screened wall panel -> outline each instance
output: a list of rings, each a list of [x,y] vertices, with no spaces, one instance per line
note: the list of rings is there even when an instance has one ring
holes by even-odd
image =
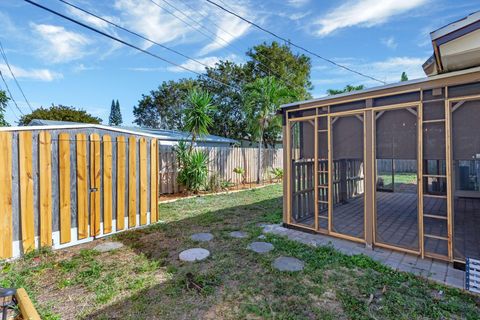
[[[291,167],[291,219],[292,223],[303,225],[312,228],[315,226],[314,216],[315,210],[314,156],[315,136],[315,123],[313,119],[306,121],[300,121],[290,122],[290,145]]]
[[[364,120],[363,115],[352,115],[354,116],[333,117],[331,123],[333,175],[332,180],[334,188],[333,189],[332,231],[345,235],[364,239]]]
[[[375,134],[376,148],[376,191],[375,195],[376,209],[375,221],[376,225],[375,236],[377,242],[412,250],[419,250],[418,225],[418,197],[417,174],[417,107],[411,107],[377,112],[375,118],[376,130]]]
[[[463,260],[469,257],[477,259],[480,259],[480,146],[480,100],[457,102],[451,106],[452,114],[453,169],[454,181],[454,211],[453,215],[454,221],[454,258]]]
[[[324,232],[328,231],[328,193],[329,187],[328,164],[328,121],[327,117],[319,117],[317,120],[317,139],[318,143],[317,152],[318,166],[317,170],[318,196],[318,226],[319,230]]]

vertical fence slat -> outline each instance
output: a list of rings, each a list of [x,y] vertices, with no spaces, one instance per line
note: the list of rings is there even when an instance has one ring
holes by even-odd
[[[125,180],[126,162],[125,158],[126,156],[126,152],[125,137],[119,136],[117,139],[117,198],[116,196],[117,202],[116,207],[117,211],[116,216],[116,226],[117,230],[124,230],[125,214]]]
[[[158,165],[157,161],[158,157],[157,141],[153,138],[151,141],[151,147],[150,154],[151,158],[150,167],[150,184],[151,182],[150,189],[150,202],[151,222],[153,223],[158,221]]]
[[[70,207],[71,203],[70,180],[70,138],[68,133],[62,133],[58,135],[59,144],[59,182],[60,228],[60,243],[63,244],[71,241],[71,213]]]
[[[139,191],[140,197],[140,225],[145,225],[147,222],[147,150],[146,139],[142,137],[139,141],[139,149],[140,165],[139,170],[140,168],[140,193]]]
[[[129,218],[128,220],[130,228],[136,226],[136,138],[133,136],[129,136],[129,154],[128,158],[129,160],[128,169],[129,179],[128,177],[129,191],[128,195],[129,197],[129,213],[128,211]]]
[[[13,251],[12,247],[13,235],[12,228],[13,230],[12,217],[12,134],[8,132],[0,132],[0,151],[0,162],[3,168],[0,171],[0,259],[4,259],[12,257]]]
[[[20,187],[20,201],[21,229],[23,249],[24,253],[26,253],[35,249],[34,232],[34,216],[33,181],[32,158],[32,133],[28,131],[19,132],[19,165]]]
[[[76,134],[76,156],[77,168],[76,172],[77,186],[77,202],[78,232],[78,239],[83,239],[88,237],[88,196],[87,173],[87,140],[85,134]]]
[[[41,131],[39,134],[39,196],[40,240],[40,247],[48,246],[46,247],[52,246],[52,191],[51,180],[52,176],[51,159],[51,136],[49,132],[45,131]]]
[[[101,175],[100,160],[101,153],[100,146],[100,138],[98,134],[91,134],[90,137],[90,204],[90,236],[96,236],[100,234],[100,173]]]
[[[108,135],[104,135],[103,138],[103,228],[104,235],[112,232],[112,173],[112,146],[111,137]]]

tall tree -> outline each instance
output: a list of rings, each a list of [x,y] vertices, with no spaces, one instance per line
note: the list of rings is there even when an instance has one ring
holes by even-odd
[[[214,125],[210,129],[210,133],[221,136],[224,136],[239,140],[245,139],[248,135],[246,128],[246,119],[243,104],[244,104],[242,91],[235,88],[241,88],[247,83],[252,81],[251,76],[247,74],[243,66],[229,61],[220,61],[213,67],[207,68],[206,72],[209,77],[218,81],[228,84],[228,87],[205,77],[201,79],[203,88],[212,94],[212,103],[217,107],[212,117]]]
[[[188,105],[184,112],[185,119],[184,130],[190,132],[191,136],[191,142],[190,149],[192,149],[196,141],[199,136],[207,135],[209,133],[208,129],[213,123],[211,115],[215,109],[214,105],[212,103],[212,96],[207,92],[194,89],[189,92],[187,99]]]
[[[405,71],[403,72],[402,72],[400,81],[402,82],[404,81],[408,81],[409,79]]]
[[[4,117],[5,115],[5,111],[9,99],[6,94],[5,91],[1,90],[0,91],[0,126],[10,126],[10,124],[6,121]]]
[[[285,45],[281,45],[274,41],[270,44],[264,43],[255,46],[246,53],[250,59],[246,64],[247,73],[251,73],[253,80],[268,76],[272,76],[276,77],[278,81],[284,84],[289,90],[293,91],[300,100],[310,99],[312,97],[310,92],[313,88],[312,84],[310,80],[311,62],[310,58],[302,54],[294,54],[289,46]]]
[[[159,128],[164,129],[181,130],[184,125],[184,116],[183,112],[186,107],[187,96],[189,91],[195,87],[199,86],[199,81],[192,79],[183,79],[176,81],[166,81],[161,84],[157,90],[153,90],[147,95],[143,95],[137,106],[134,107],[133,112],[135,118],[134,123],[142,127]]]
[[[118,99],[116,101],[112,100],[110,113],[109,118],[109,125],[114,126],[118,126],[122,124],[123,122],[120,107]]]
[[[249,121],[249,130],[253,139],[256,139],[258,143],[257,183],[261,183],[262,175],[261,171],[263,161],[262,153],[264,133],[267,129],[274,130],[277,134],[277,139],[280,135],[281,129],[281,119],[276,113],[282,104],[295,96],[295,92],[274,78],[276,77],[268,76],[270,77],[260,78],[251,83],[246,85],[245,89],[246,95],[246,105],[245,103],[247,118]]]
[[[345,89],[328,89],[327,92],[328,95],[335,95],[344,93],[349,92],[357,91],[365,89],[365,86],[363,85],[354,86],[352,85],[348,85],[343,88]]]
[[[27,125],[34,119],[52,120],[61,121],[66,121],[84,123],[91,123],[98,124],[102,122],[102,119],[91,115],[84,110],[78,109],[71,106],[55,105],[52,104],[52,106],[48,108],[41,107],[35,110],[31,113],[22,116],[19,121],[19,125]]]

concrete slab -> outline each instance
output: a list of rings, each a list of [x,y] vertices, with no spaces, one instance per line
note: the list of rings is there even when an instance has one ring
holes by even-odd
[[[304,262],[296,258],[292,257],[286,257],[282,256],[275,259],[275,260],[272,265],[274,268],[280,271],[286,271],[295,272],[302,271],[304,268]]]
[[[189,262],[200,261],[206,259],[209,255],[210,257],[210,253],[208,250],[201,248],[191,248],[193,249],[189,249],[182,251],[179,255],[179,259],[182,261]]]
[[[192,234],[190,238],[191,240],[199,242],[206,242],[210,241],[214,238],[213,234],[209,233],[195,233],[197,234]]]
[[[274,249],[274,247],[271,243],[265,242],[252,242],[247,248],[250,250],[254,251],[254,252],[262,254],[267,253]]]
[[[124,246],[122,243],[118,242],[104,242],[94,247],[93,250],[100,252],[106,252],[116,250],[123,247]]]

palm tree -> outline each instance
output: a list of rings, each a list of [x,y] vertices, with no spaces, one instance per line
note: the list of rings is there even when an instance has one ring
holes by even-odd
[[[245,91],[246,95],[245,102],[246,112],[249,125],[249,131],[252,137],[257,140],[258,144],[257,183],[261,182],[262,176],[261,172],[263,159],[262,158],[263,137],[266,130],[275,127],[281,127],[280,118],[275,115],[281,104],[287,102],[287,98],[292,98],[296,95],[284,85],[271,76],[259,78],[245,86]]]
[[[190,132],[191,136],[191,140],[190,151],[191,151],[198,137],[209,133],[208,128],[212,125],[213,121],[211,115],[215,108],[212,103],[212,96],[207,92],[195,89],[189,91],[187,98],[188,106],[184,111],[185,121],[184,130]]]

